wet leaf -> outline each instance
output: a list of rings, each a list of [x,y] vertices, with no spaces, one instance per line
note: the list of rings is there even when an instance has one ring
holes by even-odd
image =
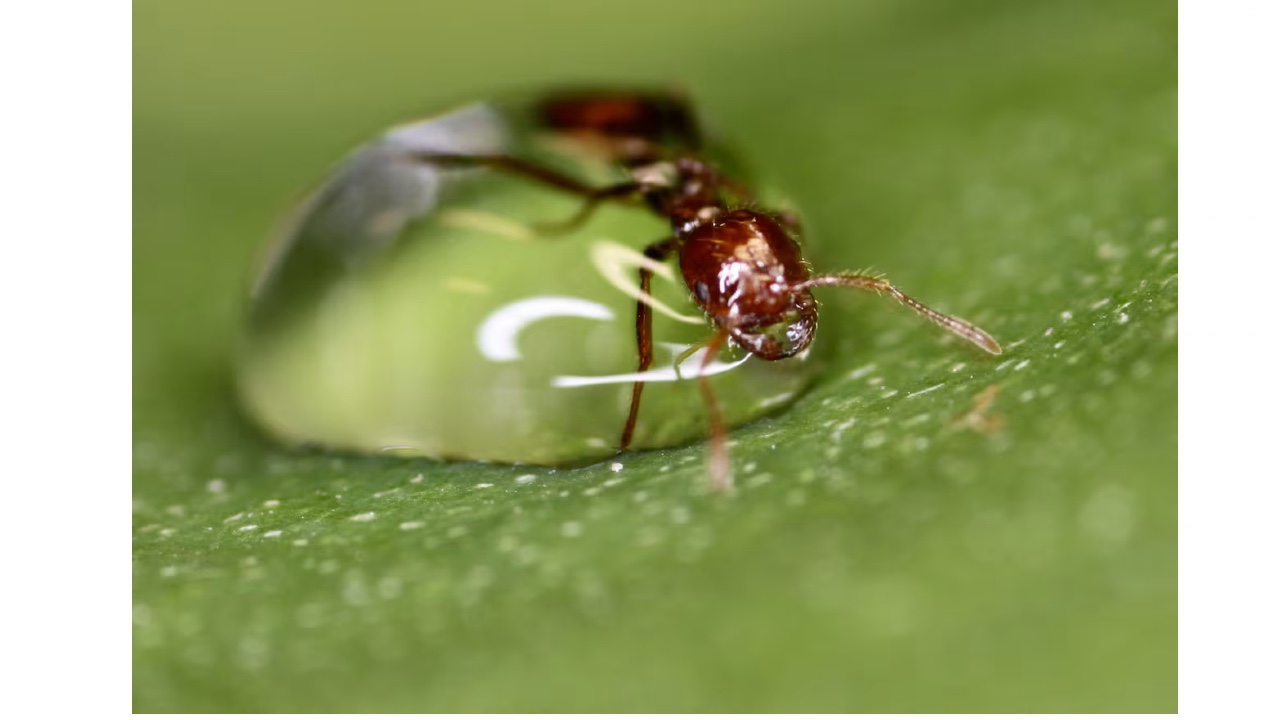
[[[140,4],[136,13],[133,562],[134,702],[136,711],[1171,711],[1176,709],[1177,422],[1176,11],[1168,3],[816,3],[803,9],[752,1],[714,10],[656,2],[623,19],[586,2],[506,10],[396,2],[383,7]],[[719,133],[801,207],[816,267],[879,270],[921,299],[978,322],[1005,343],[1005,355],[990,359],[877,297],[820,290],[827,369],[795,406],[732,433],[739,492],[725,499],[704,492],[702,446],[635,453],[577,470],[298,452],[276,447],[241,417],[232,388],[231,361],[252,260],[279,213],[343,151],[382,127],[480,92],[603,77],[684,82]]]

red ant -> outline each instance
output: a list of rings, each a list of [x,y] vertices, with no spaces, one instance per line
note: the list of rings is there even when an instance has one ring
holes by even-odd
[[[623,165],[631,179],[616,185],[592,188],[565,174],[509,156],[421,154],[421,161],[456,166],[482,166],[520,175],[584,197],[583,209],[557,229],[577,227],[601,201],[642,202],[671,223],[672,235],[646,246],[644,256],[659,262],[676,256],[693,298],[714,324],[714,333],[704,342],[703,371],[727,341],[766,361],[790,358],[810,346],[817,327],[817,306],[810,290],[825,286],[851,287],[887,293],[934,323],[996,355],[1002,351],[995,338],[967,321],[934,311],[879,277],[850,274],[811,275],[796,239],[800,230],[793,216],[757,210],[750,192],[699,157],[700,137],[692,112],[682,99],[662,94],[582,92],[550,96],[536,108],[536,121],[545,129],[576,139]],[[718,405],[704,372],[697,377],[710,420],[709,478],[713,490],[727,490],[733,485],[726,432]],[[643,299],[635,306],[639,372],[647,371],[653,359],[652,319],[650,305]],[[637,380],[633,387],[629,413],[619,441],[619,451],[629,448],[645,383]],[[652,270],[639,268],[640,293],[648,299]]]

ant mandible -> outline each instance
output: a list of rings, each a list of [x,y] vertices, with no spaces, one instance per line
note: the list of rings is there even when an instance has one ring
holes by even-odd
[[[857,288],[888,294],[921,315],[992,354],[1002,353],[994,337],[965,320],[935,311],[879,277],[845,273],[812,275],[798,244],[799,227],[792,215],[759,210],[748,188],[722,175],[699,155],[701,139],[693,114],[683,99],[667,94],[589,91],[549,95],[537,107],[535,121],[546,130],[573,138],[622,165],[631,179],[615,185],[594,188],[558,171],[506,155],[479,156],[430,153],[418,155],[423,162],[464,167],[481,166],[522,176],[583,197],[582,209],[566,222],[541,228],[545,232],[569,230],[584,222],[602,201],[641,202],[671,223],[672,235],[646,246],[644,255],[659,263],[677,255],[682,275],[695,301],[715,326],[712,335],[705,342],[698,382],[709,415],[710,441],[708,473],[712,490],[723,491],[733,487],[725,424],[704,369],[728,341],[763,360],[772,361],[794,356],[810,346],[817,328],[817,306],[810,290],[826,286]],[[636,305],[636,333],[639,373],[649,369],[653,358],[652,317],[648,302],[652,270],[639,268],[641,298]],[[619,440],[619,452],[630,447],[645,382],[634,382],[628,416]]]

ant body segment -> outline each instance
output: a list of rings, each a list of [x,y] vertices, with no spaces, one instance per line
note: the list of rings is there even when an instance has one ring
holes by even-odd
[[[726,491],[733,485],[725,425],[704,369],[728,341],[767,362],[791,357],[805,350],[815,337],[818,315],[812,289],[822,287],[849,287],[889,294],[925,318],[995,355],[1002,351],[994,337],[965,320],[934,311],[880,277],[852,274],[813,274],[801,254],[798,223],[791,216],[758,210],[750,191],[699,157],[700,137],[692,112],[680,98],[661,94],[584,92],[550,96],[537,107],[537,121],[547,130],[578,140],[622,165],[630,180],[596,189],[558,171],[505,155],[420,154],[418,160],[449,166],[484,167],[525,177],[583,197],[583,207],[571,219],[546,231],[571,229],[584,222],[601,202],[641,202],[670,223],[671,235],[646,246],[643,255],[659,263],[675,258],[693,298],[715,327],[706,342],[697,382],[710,416],[709,478],[712,490]],[[640,295],[635,314],[639,373],[649,369],[653,359],[652,312],[647,300],[653,271],[643,266],[639,270]],[[619,452],[629,448],[635,427],[645,382],[634,382],[628,416],[618,441]]]

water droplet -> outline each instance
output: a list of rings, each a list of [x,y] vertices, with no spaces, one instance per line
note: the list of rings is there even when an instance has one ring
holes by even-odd
[[[888,636],[901,636],[910,634],[915,628],[920,608],[919,596],[914,586],[905,581],[894,578],[871,582],[860,589],[854,611],[866,624],[869,630]]]
[[[1125,545],[1132,533],[1135,522],[1135,513],[1133,495],[1128,489],[1117,485],[1106,485],[1095,491],[1088,499],[1080,510],[1078,521],[1081,530],[1086,537],[1107,548],[1116,548]]]
[[[345,575],[342,590],[342,598],[348,605],[359,606],[367,604],[370,599],[370,594],[367,586],[362,576],[356,571],[350,571]]]
[[[596,187],[626,179],[614,163],[580,149],[540,142],[525,105],[478,103],[422,121],[395,127],[353,152],[302,206],[270,248],[254,286],[238,366],[238,388],[247,410],[266,430],[285,442],[380,453],[549,464],[608,458],[624,423],[637,362],[634,295],[643,247],[671,234],[665,222],[642,207],[605,203],[575,231],[539,238],[532,226],[570,218],[583,206],[580,198],[508,172],[432,164],[423,154],[509,154],[559,168]],[[655,304],[654,356],[633,447],[670,447],[707,434],[701,397],[692,379],[699,356],[688,358],[677,374],[674,359],[711,333],[670,263],[650,287]],[[752,420],[803,389],[815,368],[804,356],[769,363],[728,350],[713,363],[713,384],[728,423]]]
[[[390,600],[398,597],[401,593],[403,585],[402,581],[398,577],[392,576],[386,576],[379,580],[377,586],[377,592],[379,597],[384,600]]]
[[[256,635],[246,635],[239,641],[237,655],[240,666],[247,670],[254,671],[264,668],[269,660],[269,647],[264,638]]]
[[[299,626],[305,629],[313,629],[320,626],[322,622],[324,612],[322,607],[316,603],[306,603],[299,607],[296,613],[296,621]]]

